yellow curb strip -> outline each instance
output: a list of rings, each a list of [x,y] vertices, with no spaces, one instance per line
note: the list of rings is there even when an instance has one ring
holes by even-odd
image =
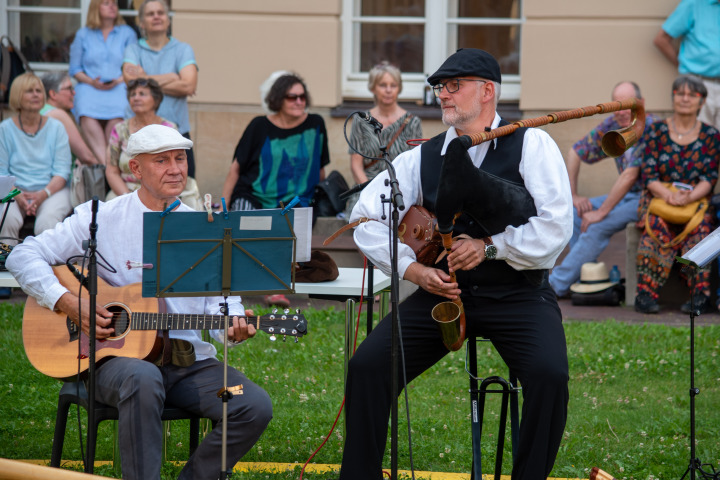
[[[298,463],[264,462],[238,462],[233,469],[234,472],[249,472],[251,471],[273,473],[284,472],[302,468],[302,464]],[[464,473],[415,471],[415,477],[419,480],[470,480],[470,473]],[[312,473],[326,473],[332,471],[339,472],[341,466],[337,464],[317,464],[313,463],[307,465],[305,472]],[[22,460],[20,461],[41,465],[49,465],[49,460]],[[82,461],[63,461],[62,466],[71,466],[82,465]],[[411,478],[411,472],[408,470],[399,470],[397,474],[401,477]],[[94,465],[98,466],[113,463],[110,461],[96,461]],[[548,477],[548,480],[582,480],[580,479],[556,478]],[[490,474],[483,474],[483,480],[490,480],[493,476]],[[500,480],[510,480],[510,475],[502,475]],[[174,464],[181,464],[186,463],[181,461],[175,461]]]

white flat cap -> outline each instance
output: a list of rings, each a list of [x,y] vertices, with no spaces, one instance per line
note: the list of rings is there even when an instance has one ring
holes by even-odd
[[[128,156],[133,157],[143,153],[155,154],[172,150],[189,149],[194,145],[192,141],[182,136],[176,129],[158,124],[154,124],[144,127],[129,137],[128,144],[126,152]]]

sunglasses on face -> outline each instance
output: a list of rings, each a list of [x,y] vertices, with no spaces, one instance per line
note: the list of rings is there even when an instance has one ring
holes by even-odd
[[[294,102],[298,100],[298,99],[302,102],[306,102],[307,98],[306,94],[302,93],[304,94],[286,94],[284,98],[290,102]]]

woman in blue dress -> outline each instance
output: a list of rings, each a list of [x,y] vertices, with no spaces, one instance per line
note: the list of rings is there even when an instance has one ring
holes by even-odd
[[[126,25],[119,13],[116,0],[91,0],[88,11],[87,26],[78,30],[70,50],[70,65],[69,72],[77,81],[74,113],[78,120],[90,147],[98,159],[105,161],[109,136],[114,126],[123,119],[127,105],[126,88],[122,74],[123,53],[126,47],[137,42],[137,36],[133,29]]]

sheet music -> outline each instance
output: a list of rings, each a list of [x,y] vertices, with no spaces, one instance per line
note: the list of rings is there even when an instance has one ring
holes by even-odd
[[[0,176],[0,199],[2,199],[12,191],[14,183],[16,178],[13,176]]]
[[[681,258],[692,262],[701,268],[703,268],[720,255],[720,227],[711,233],[694,247],[684,254]]]
[[[312,207],[307,207],[303,208],[294,208],[294,222],[293,227],[296,238],[296,262],[306,262],[310,260],[311,256],[312,226]]]

